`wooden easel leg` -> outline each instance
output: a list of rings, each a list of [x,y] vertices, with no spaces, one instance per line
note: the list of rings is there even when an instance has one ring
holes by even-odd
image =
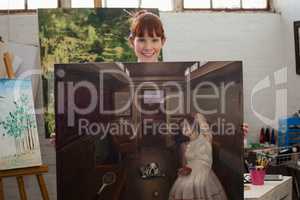
[[[21,200],[27,200],[26,192],[25,190],[24,181],[22,176],[18,176],[17,179],[19,190],[19,192]]]
[[[36,176],[38,181],[41,192],[43,199],[44,200],[49,200],[49,197],[45,182],[42,174],[37,174]]]
[[[0,178],[0,199],[3,200],[4,200],[4,194],[3,185],[2,178]]]

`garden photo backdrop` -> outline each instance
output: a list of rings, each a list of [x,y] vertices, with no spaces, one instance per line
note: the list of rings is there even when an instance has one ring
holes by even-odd
[[[46,137],[49,137],[51,133],[55,133],[54,110],[54,94],[53,90],[54,86],[54,63],[71,63],[94,62],[112,62],[116,61],[123,62],[135,62],[136,58],[133,51],[130,47],[127,40],[130,33],[130,21],[131,17],[129,13],[134,13],[138,9],[108,8],[82,8],[78,9],[38,9],[38,15],[41,61],[43,72],[43,86],[45,115]],[[157,14],[158,14],[158,9],[146,9]]]

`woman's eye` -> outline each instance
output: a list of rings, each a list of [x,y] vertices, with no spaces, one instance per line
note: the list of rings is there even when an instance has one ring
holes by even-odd
[[[151,40],[153,41],[151,42],[158,42],[160,40],[156,38]]]
[[[145,42],[145,39],[143,38],[139,38],[138,41],[141,42]]]

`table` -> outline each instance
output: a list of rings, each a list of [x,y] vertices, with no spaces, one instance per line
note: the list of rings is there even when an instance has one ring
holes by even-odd
[[[246,184],[244,185],[250,186],[250,190],[248,190],[244,191],[244,199],[247,200],[292,200],[292,177],[290,176],[283,176],[283,180],[281,181],[265,181],[264,185],[260,186],[258,186],[250,184]]]

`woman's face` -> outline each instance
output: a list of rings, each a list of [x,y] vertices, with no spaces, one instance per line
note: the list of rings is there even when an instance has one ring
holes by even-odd
[[[164,43],[161,38],[156,35],[154,31],[153,36],[154,37],[149,36],[149,35],[146,31],[145,34],[143,37],[135,37],[131,43],[132,46],[138,59],[138,62],[158,62],[158,59],[159,55]]]

